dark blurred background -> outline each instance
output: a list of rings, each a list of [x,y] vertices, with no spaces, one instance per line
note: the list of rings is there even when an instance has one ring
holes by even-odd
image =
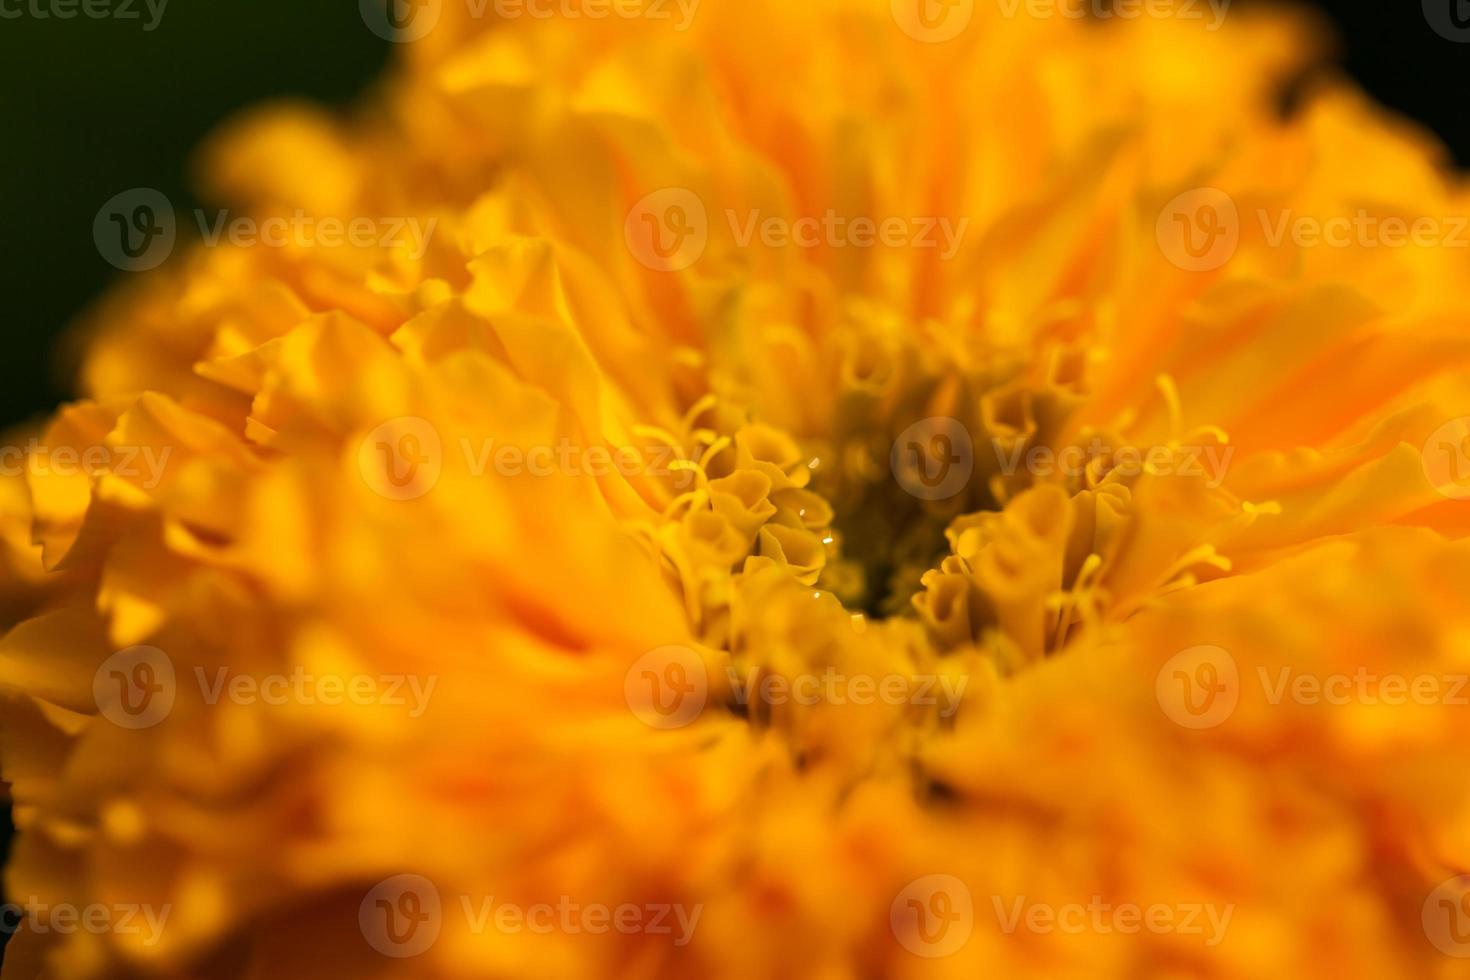
[[[274,96],[303,95],[330,103],[346,103],[379,73],[390,46],[366,29],[353,0],[170,0],[154,31],[143,30],[150,17],[144,0],[133,0],[139,20],[38,19],[25,12],[34,0],[0,0],[0,13],[22,11],[18,19],[0,18],[0,295],[9,311],[0,322],[0,427],[46,413],[68,394],[67,382],[51,351],[58,333],[120,274],[99,255],[92,238],[92,220],[103,203],[121,191],[140,186],[159,188],[182,209],[195,206],[186,177],[189,153],[216,123],[241,108]],[[1445,25],[1462,0],[1400,0],[1382,5],[1343,0],[1318,4],[1337,25],[1345,67],[1380,101],[1438,132],[1462,165],[1470,161],[1470,117],[1453,94],[1470,75],[1470,44],[1454,43],[1430,26],[1433,20]],[[1263,0],[1235,0],[1232,11],[1260,5]]]
[[[51,349],[59,330],[121,274],[100,257],[92,239],[92,220],[106,199],[135,186],[157,187],[182,210],[195,206],[185,172],[190,152],[221,119],[264,98],[299,94],[331,103],[346,103],[380,72],[391,47],[364,27],[356,3],[346,0],[170,0],[154,31],[145,31],[147,0],[132,0],[141,20],[0,19],[0,229],[0,293],[10,311],[3,322],[4,356],[0,358],[0,427],[48,411],[69,392]],[[1470,65],[1470,44],[1453,43],[1434,31],[1419,0],[1383,4],[1325,0],[1319,5],[1338,26],[1346,67],[1377,99],[1437,131],[1463,163],[1470,160],[1470,119],[1459,100],[1444,97],[1462,87]],[[0,0],[0,10],[23,10],[35,0]],[[1233,0],[1232,11],[1262,5],[1266,0]],[[1450,9],[1464,0],[1426,0]]]

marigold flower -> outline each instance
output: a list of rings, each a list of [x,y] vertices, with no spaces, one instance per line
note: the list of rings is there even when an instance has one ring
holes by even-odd
[[[438,4],[365,112],[344,119],[298,104],[260,108],[227,127],[200,154],[204,188],[251,222],[396,217],[423,241],[200,242],[106,298],[88,325],[81,400],[60,410],[0,489],[0,558],[10,630],[0,646],[2,753],[18,830],[6,891],[28,908],[3,965],[10,977],[1235,977],[1460,977],[1470,949],[1469,673],[1470,299],[1448,227],[1470,200],[1434,142],[1324,75],[1287,115],[1276,97],[1317,60],[1316,25],[1294,17],[1234,15],[1217,32],[1181,15],[1100,24],[961,3],[962,25],[902,0],[705,0],[677,25],[641,0],[596,18],[589,0],[559,4],[554,17],[473,16],[473,5]],[[1362,229],[1415,228],[1426,217],[1447,235],[1385,248]],[[104,928],[62,928],[41,909],[103,909]],[[1348,238],[1320,248],[1298,234],[1303,215]]]

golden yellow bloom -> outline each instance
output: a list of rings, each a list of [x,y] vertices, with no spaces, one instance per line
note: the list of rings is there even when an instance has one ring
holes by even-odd
[[[1006,977],[1460,977],[1470,956],[1470,545],[1470,253],[1454,244],[1470,199],[1431,139],[1384,115],[1343,81],[1318,81],[1289,115],[1276,102],[1314,57],[1312,24],[1235,14],[1215,31],[1166,4],[1145,19],[1099,23],[908,0],[637,0],[596,18],[594,0],[567,0],[552,17],[474,17],[475,4],[432,3],[378,97],[350,120],[292,104],[255,111],[203,149],[204,188],[279,243],[202,241],[105,300],[90,325],[80,401],[59,412],[0,495],[0,567],[13,628],[0,646],[4,767],[19,832],[5,884],[29,910],[4,962],[10,977]],[[371,216],[375,235],[331,244],[302,230]],[[97,911],[97,927],[63,927],[54,910]]]

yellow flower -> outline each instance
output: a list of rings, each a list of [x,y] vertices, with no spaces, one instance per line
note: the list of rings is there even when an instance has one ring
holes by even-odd
[[[1312,62],[1314,25],[1279,15],[1205,27],[1182,2],[1104,25],[986,5],[870,0],[706,0],[696,5],[567,1],[546,18],[437,2],[367,113],[346,120],[293,104],[252,112],[203,149],[204,186],[261,236],[203,241],[104,300],[90,326],[81,389],[0,485],[0,567],[12,629],[0,646],[4,768],[19,832],[5,882],[22,922],[6,953],[5,977],[380,977],[1453,977],[1470,951],[1469,693],[1470,304],[1456,228],[1470,201],[1433,144],[1337,81],[1320,82],[1285,116],[1276,96]]]

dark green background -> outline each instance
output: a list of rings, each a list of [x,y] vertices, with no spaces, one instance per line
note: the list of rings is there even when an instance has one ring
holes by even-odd
[[[51,351],[57,333],[119,275],[98,254],[92,240],[92,219],[105,200],[138,185],[159,188],[182,209],[195,205],[185,176],[189,153],[217,122],[243,107],[272,96],[303,95],[333,103],[347,102],[378,74],[390,47],[363,27],[355,0],[171,0],[157,30],[145,34],[141,21],[0,19],[0,311],[0,427],[50,411],[69,389]],[[1470,160],[1470,122],[1463,107],[1464,79],[1470,76],[1470,45],[1454,45],[1431,32],[1416,0],[1399,0],[1381,7],[1359,1],[1328,5],[1338,23],[1348,68],[1383,102],[1432,126],[1464,161]]]
[[[264,98],[301,94],[334,103],[348,102],[383,66],[390,46],[365,28],[354,0],[170,0],[156,30],[145,34],[142,20],[0,20],[0,287],[4,310],[0,353],[0,425],[50,409],[69,389],[49,351],[57,333],[120,273],[102,259],[93,244],[91,226],[99,207],[116,193],[138,186],[159,188],[181,209],[192,207],[186,172],[190,152],[221,119]]]
[[[171,0],[157,30],[145,34],[141,21],[0,19],[0,310],[0,427],[50,410],[70,389],[51,347],[58,332],[118,275],[94,248],[90,229],[97,210],[112,195],[137,186],[158,187],[182,209],[194,206],[186,179],[188,154],[218,121],[240,108],[271,96],[302,95],[338,104],[349,100],[377,75],[391,47],[363,27],[355,0]],[[1470,71],[1470,46],[1444,41],[1429,30],[1416,0],[1401,0],[1382,9],[1360,3],[1326,4],[1344,37],[1347,64],[1378,99],[1429,124],[1450,142],[1462,160],[1470,159],[1470,128],[1460,95]],[[1258,4],[1236,0],[1233,10]]]

